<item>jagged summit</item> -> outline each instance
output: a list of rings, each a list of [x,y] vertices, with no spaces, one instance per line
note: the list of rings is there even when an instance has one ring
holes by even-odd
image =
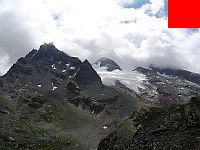
[[[44,60],[49,59],[56,61],[63,61],[65,62],[75,57],[71,57],[65,53],[57,49],[53,44],[54,43],[48,43],[50,44],[44,43],[46,44],[41,45],[39,49],[40,50],[37,50],[33,49],[25,58],[26,60],[26,58],[32,61]]]
[[[48,44],[46,43],[40,46],[39,50],[33,49],[29,54],[24,57],[20,58],[10,69],[4,77],[5,78],[10,80],[15,83],[15,79],[20,80],[20,83],[31,88],[42,89],[43,91],[54,90],[60,90],[64,91],[65,87],[66,87],[69,80],[78,80],[80,84],[85,83],[89,84],[90,83],[101,83],[101,79],[96,72],[92,67],[88,60],[86,60],[83,62],[76,57],[72,57],[57,49],[52,43]]]
[[[103,58],[98,59],[94,64],[98,66],[99,67],[106,67],[107,69],[107,71],[122,70],[118,64],[114,61],[112,59],[105,57],[101,57]]]

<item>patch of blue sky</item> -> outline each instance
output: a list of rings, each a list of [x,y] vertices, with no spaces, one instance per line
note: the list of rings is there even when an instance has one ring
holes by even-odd
[[[131,3],[127,3],[122,6],[125,8],[136,8],[134,9],[140,8],[144,5],[150,3],[150,0],[135,0]]]
[[[187,28],[186,30],[188,34],[192,34],[198,32],[200,32],[199,28]]]
[[[151,0],[135,0],[131,3],[127,3],[122,6],[125,8],[133,8],[137,9],[142,7],[142,6],[146,4],[150,4],[151,2]],[[163,9],[159,9],[161,10],[156,14],[154,15],[159,18],[164,17],[168,17],[168,0],[165,0],[164,3],[164,7]],[[149,13],[151,12],[145,12],[150,16],[151,16],[153,15]]]

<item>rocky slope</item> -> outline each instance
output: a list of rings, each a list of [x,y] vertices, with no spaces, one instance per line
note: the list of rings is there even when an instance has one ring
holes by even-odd
[[[160,72],[159,73],[173,76],[177,76],[178,77],[192,82],[198,84],[200,84],[200,74],[195,73],[185,70],[180,69],[166,68],[160,68],[152,66],[150,68],[156,72]]]
[[[147,79],[144,83],[144,88],[140,90],[141,100],[145,103],[164,107],[175,103],[187,103],[190,98],[196,96],[200,96],[200,85],[197,81],[198,81],[197,76],[200,80],[200,75],[187,71],[186,71],[179,69],[167,69],[151,68],[147,68],[139,67],[134,70],[146,76],[146,80]],[[180,73],[175,73],[178,72]]]
[[[60,51],[52,44],[43,44],[39,50],[33,50],[27,55],[19,59],[4,76],[0,77],[0,142],[0,149],[84,149],[96,149],[101,138],[105,137],[108,133],[114,129],[117,122],[136,109],[137,99],[123,93],[113,88],[103,85],[101,79],[88,61],[81,62],[78,58],[69,56],[66,54]]]
[[[142,109],[133,113],[119,124],[117,129],[113,132],[107,137],[101,141],[99,145],[98,150],[120,150],[124,149],[129,150],[138,150],[136,149],[144,150],[148,149],[149,150],[153,150],[174,149],[181,150],[185,149],[190,150],[194,150],[199,149],[200,143],[199,137],[200,135],[200,98],[194,96],[189,103],[185,104],[178,104],[165,108],[156,107],[152,107],[149,109]]]

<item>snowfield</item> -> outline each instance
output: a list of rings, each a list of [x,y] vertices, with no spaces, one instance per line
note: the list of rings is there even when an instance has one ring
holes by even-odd
[[[97,72],[101,78],[101,79],[103,83],[104,84],[108,86],[114,86],[116,82],[116,81],[120,81],[120,83],[124,84],[126,87],[130,89],[136,91],[134,92],[140,93],[139,89],[137,88],[141,88],[144,89],[143,83],[146,79],[147,80],[145,75],[139,73],[135,71],[128,71],[122,70],[124,71],[118,70],[117,70],[110,72],[106,70],[108,68],[104,67],[100,67],[94,66],[94,68]]]

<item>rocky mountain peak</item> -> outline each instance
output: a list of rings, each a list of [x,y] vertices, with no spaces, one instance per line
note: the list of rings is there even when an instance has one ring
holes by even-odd
[[[54,90],[65,89],[69,80],[77,80],[80,84],[91,83],[101,83],[101,79],[96,72],[92,67],[88,60],[81,62],[77,57],[72,57],[57,49],[52,43],[48,44],[44,43],[46,44],[41,45],[39,50],[33,49],[29,54],[24,57],[20,58],[10,69],[4,77],[6,80],[10,79],[14,84],[16,79],[20,81],[23,85],[21,86],[27,86],[31,88],[42,89],[43,91]]]
[[[107,69],[107,71],[122,70],[118,64],[114,61],[112,59],[105,57],[101,57],[103,58],[98,59],[94,64],[98,66],[99,67],[106,67]]]
[[[91,66],[92,67],[88,60],[86,58],[83,62],[84,65]]]
[[[97,83],[102,84],[102,83],[101,79],[97,73],[92,67],[92,66],[87,59],[86,59],[82,64],[79,69],[75,77],[76,77],[78,81],[84,84],[93,83]]]
[[[46,44],[41,45],[38,51],[33,50],[33,51],[30,52],[28,56],[30,56],[28,57],[32,56],[32,60],[36,60],[37,61],[42,59],[42,60],[46,59],[50,59],[56,61],[67,61],[65,60],[70,59],[70,56],[63,52],[57,49],[53,44],[54,43],[48,43],[50,44],[44,43]]]
[[[49,44],[45,43],[42,45],[41,45],[38,51],[42,53],[43,51],[43,53],[47,53],[48,55],[48,53],[55,54],[61,53],[61,51],[60,51],[55,47],[53,43],[47,43]]]

